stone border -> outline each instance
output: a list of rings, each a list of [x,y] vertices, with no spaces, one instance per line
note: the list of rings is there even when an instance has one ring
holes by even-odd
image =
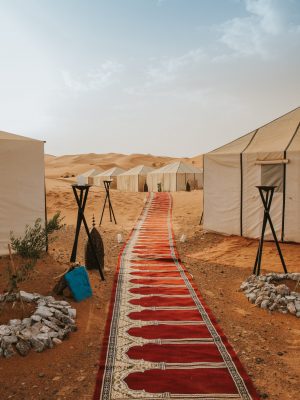
[[[300,282],[300,273],[289,273],[285,274],[269,273],[267,274],[258,276],[252,275],[245,280],[240,287],[240,290],[244,292],[249,301],[259,307],[271,311],[276,311],[285,314],[289,313],[299,318],[300,316],[300,293],[291,291],[285,284],[280,284],[276,286],[273,282],[279,282],[287,279]]]
[[[9,321],[7,325],[0,325],[0,357],[8,358],[15,354],[15,350],[22,356],[26,356],[32,348],[37,352],[41,352],[48,348],[53,348],[53,346],[61,343],[64,338],[68,336],[69,333],[77,330],[75,321],[76,315],[76,309],[72,308],[68,302],[55,300],[53,296],[45,296],[35,293],[31,294],[21,290],[19,293],[7,293],[0,295],[0,305],[5,302],[23,301],[29,303],[35,303],[37,306],[35,311],[31,317],[22,319],[13,319]]]

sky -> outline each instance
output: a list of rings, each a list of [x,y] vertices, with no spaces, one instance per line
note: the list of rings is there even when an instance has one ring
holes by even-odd
[[[84,153],[143,153],[187,157],[210,151],[262,125],[300,105],[300,0],[0,0],[0,130],[46,140],[45,153],[56,155]]]

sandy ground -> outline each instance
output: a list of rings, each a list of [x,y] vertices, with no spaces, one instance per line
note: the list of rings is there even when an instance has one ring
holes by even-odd
[[[202,191],[195,191],[190,193],[180,192],[173,195],[174,205],[173,216],[175,235],[178,240],[184,233],[188,239],[183,243],[177,240],[182,259],[193,276],[206,301],[213,311],[229,340],[237,352],[262,397],[276,400],[297,399],[299,394],[299,359],[300,331],[299,320],[292,316],[276,314],[271,314],[252,306],[238,289],[243,279],[250,275],[258,242],[241,238],[229,237],[203,232],[199,222],[201,213]],[[0,399],[30,399],[59,400],[80,399],[84,400],[91,399],[94,388],[102,337],[110,298],[113,277],[121,245],[116,241],[117,232],[127,237],[144,205],[145,193],[122,193],[112,190],[112,201],[118,224],[115,225],[109,221],[108,209],[105,213],[103,223],[99,230],[104,240],[105,248],[105,281],[101,282],[97,271],[91,271],[90,275],[94,296],[83,302],[74,304],[78,313],[78,331],[73,334],[59,346],[39,354],[32,352],[24,358],[17,355],[8,360],[0,359]],[[47,179],[47,197],[48,211],[50,216],[59,209],[65,217],[66,227],[56,235],[58,239],[49,245],[49,254],[39,261],[30,278],[20,286],[26,290],[50,294],[55,282],[54,278],[66,269],[72,248],[77,209],[69,181],[60,179]],[[88,201],[86,213],[87,221],[90,227],[93,214],[98,222],[105,194],[98,189],[92,189]],[[283,245],[283,252],[290,270],[299,271],[300,245]],[[281,270],[271,243],[266,246],[266,254],[263,260],[263,270]],[[7,281],[7,258],[1,258],[0,263],[0,291],[4,291]],[[84,260],[85,233],[82,229],[78,249],[78,261]],[[73,303],[71,297],[66,299]]]
[[[91,153],[89,154],[65,155],[57,157],[50,155],[45,155],[45,162],[46,176],[49,178],[58,178],[66,176],[78,175],[92,169],[95,169],[104,171],[114,167],[119,167],[127,170],[139,165],[143,165],[150,166],[154,168],[159,168],[167,164],[177,161],[182,161],[202,168],[203,163],[202,154],[191,158],[174,158],[163,156],[156,156],[149,154],[131,154],[129,155],[112,153],[106,154],[99,154]]]

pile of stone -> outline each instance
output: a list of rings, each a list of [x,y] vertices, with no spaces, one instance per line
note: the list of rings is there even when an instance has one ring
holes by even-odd
[[[76,309],[72,308],[68,302],[55,300],[53,296],[44,296],[34,293],[34,294],[23,291],[18,293],[6,294],[0,295],[0,303],[7,302],[21,301],[36,304],[36,309],[31,317],[22,319],[13,319],[9,321],[7,325],[0,325],[0,358],[3,357],[9,358],[17,352],[22,356],[26,356],[32,348],[37,352],[41,352],[48,348],[53,348],[53,346],[61,343],[64,338],[77,329],[75,321],[76,315]]]
[[[285,314],[289,313],[298,317],[300,317],[300,293],[290,290],[288,286],[283,283],[280,284],[280,281],[287,280],[295,281],[295,287],[300,278],[300,273],[289,273],[285,274],[267,273],[269,274],[257,276],[252,274],[240,287],[240,290],[244,292],[249,301],[257,306],[270,311],[276,311]]]

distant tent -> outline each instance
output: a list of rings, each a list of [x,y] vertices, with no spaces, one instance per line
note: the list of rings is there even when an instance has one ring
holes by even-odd
[[[133,168],[117,176],[117,188],[122,191],[131,192],[143,192],[145,188],[146,179],[148,173],[154,170],[152,167],[142,165]]]
[[[260,236],[263,217],[263,208],[256,185],[277,185],[273,200],[271,210],[271,215],[277,235],[281,240],[300,242],[300,128],[300,108],[298,108],[220,148],[204,155],[204,228],[222,233],[238,235],[256,238]],[[271,238],[271,232],[267,224],[267,238]]]
[[[91,184],[92,186],[93,182],[93,177],[103,172],[102,170],[98,169],[91,169],[81,174],[76,177],[77,183]]]
[[[160,185],[161,191],[170,192],[181,191],[185,191],[187,188],[187,183],[189,183],[191,190],[198,189],[202,188],[203,184],[203,170],[199,168],[184,163],[180,161],[165,166],[151,172],[147,176],[147,182],[149,191],[157,192]]]
[[[0,132],[0,163],[1,179],[0,202],[0,256],[8,253],[8,244],[10,241],[10,231],[14,232],[15,236],[23,236],[27,224],[32,226],[37,218],[41,218],[43,225],[45,222],[45,189],[44,166],[44,142],[42,141],[12,134],[4,132]]]
[[[109,187],[114,188],[118,187],[117,186],[117,176],[125,172],[125,170],[121,168],[117,167],[114,167],[94,176],[93,179],[93,183],[94,185],[103,187],[103,181],[106,180],[112,180],[111,186]]]

